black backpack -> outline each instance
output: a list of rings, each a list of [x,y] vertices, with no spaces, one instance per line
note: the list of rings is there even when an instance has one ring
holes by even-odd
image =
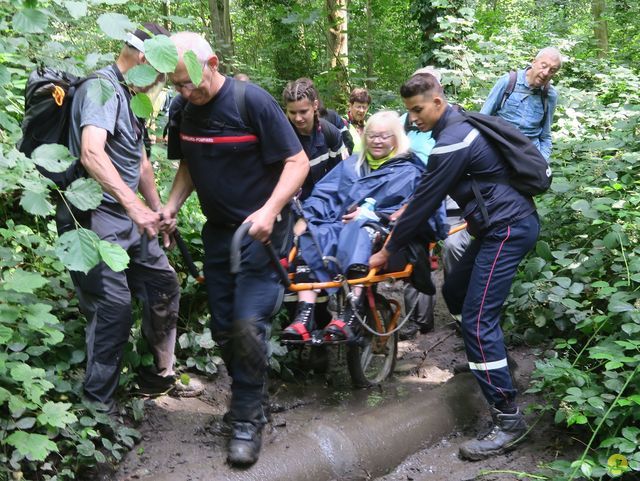
[[[485,223],[489,224],[489,216],[478,185],[477,181],[497,183],[509,185],[524,194],[531,196],[542,194],[549,189],[552,181],[552,174],[550,166],[540,152],[527,137],[511,124],[499,117],[486,115],[476,112],[467,112],[461,108],[457,111],[488,141],[500,152],[509,170],[509,174],[506,178],[502,176],[478,175],[471,176],[472,189]]]
[[[336,145],[339,142],[343,144],[342,135],[337,135],[336,132],[339,134],[341,133],[337,130],[334,125],[327,120],[323,118],[319,118],[319,124],[322,132],[325,139],[325,143],[327,147]],[[334,129],[330,128],[334,126]]]
[[[72,74],[41,66],[30,74],[25,89],[25,113],[22,125],[23,136],[17,146],[18,150],[29,157],[37,147],[46,144],[60,144],[68,147],[68,136],[70,124],[70,113],[72,101],[78,87],[87,80],[99,77],[95,73],[85,77],[78,77]],[[51,172],[36,164],[39,171],[46,177],[52,180],[59,188],[64,189],[76,179],[84,175],[84,170],[77,159],[63,172]],[[118,102],[118,111],[121,106]]]
[[[515,127],[511,124],[499,117],[486,115],[476,112],[466,112],[460,108],[459,112],[472,126],[478,130],[483,137],[494,145],[502,155],[509,169],[509,174],[508,178],[496,176],[473,176],[479,180],[506,184],[510,185],[520,192],[532,196],[542,194],[548,190],[552,181],[552,175],[550,167],[546,160],[530,140]]]

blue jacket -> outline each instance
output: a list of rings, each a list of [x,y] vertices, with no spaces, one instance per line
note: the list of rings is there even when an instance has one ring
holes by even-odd
[[[535,206],[531,197],[522,194],[509,185],[482,181],[480,176],[503,177],[508,176],[507,165],[495,147],[486,140],[449,105],[431,132],[437,143],[430,155],[427,171],[420,182],[411,201],[395,227],[391,238],[386,247],[391,252],[395,252],[409,243],[426,219],[432,216],[440,207],[447,194],[463,209],[463,216],[468,224],[469,234],[479,237],[490,234],[492,230],[524,218],[535,211]],[[472,189],[471,177],[475,176],[489,216],[489,225],[485,223]]]
[[[361,205],[366,197],[376,198],[376,213],[392,214],[409,200],[419,182],[425,167],[415,154],[409,153],[394,158],[383,164],[379,169],[360,175],[356,171],[355,167],[358,155],[354,155],[340,163],[319,182],[315,186],[311,195],[303,204],[303,214],[308,223],[307,232],[299,238],[300,253],[320,281],[330,280],[336,273],[345,273],[352,264],[368,264],[368,259],[371,253],[371,240],[366,230],[359,228],[364,221],[357,220],[343,225],[342,218],[352,207]],[[434,210],[435,214],[427,222],[423,222],[415,234],[435,240],[445,238],[447,229],[444,208],[442,204]],[[327,267],[323,265],[322,256],[336,257],[339,265],[333,263]]]
[[[545,159],[549,160],[552,149],[551,126],[557,101],[557,92],[550,84],[547,96],[547,112],[545,116],[540,88],[533,89],[529,87],[526,78],[527,69],[517,71],[517,79],[513,91],[502,105],[502,100],[509,81],[509,73],[506,74],[499,79],[491,91],[480,112],[484,114],[498,116],[511,123],[516,127],[533,142]]]

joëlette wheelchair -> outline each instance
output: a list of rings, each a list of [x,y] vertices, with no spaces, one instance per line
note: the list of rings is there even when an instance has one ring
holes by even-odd
[[[428,275],[431,265],[428,254],[431,246],[424,243],[414,247],[412,254],[404,253],[398,258],[391,260],[388,271],[379,272],[372,268],[364,277],[348,279],[341,275],[328,282],[292,283],[293,273],[288,273],[287,268],[296,257],[297,251],[295,245],[290,251],[287,259],[281,259],[271,244],[267,243],[265,247],[272,263],[279,275],[286,289],[292,292],[338,288],[337,292],[329,303],[330,317],[344,313],[347,302],[354,302],[351,292],[355,286],[362,286],[364,302],[363,315],[357,314],[360,327],[358,335],[352,340],[326,341],[320,333],[324,326],[319,324],[318,329],[312,333],[309,339],[298,341],[288,340],[287,345],[314,348],[335,345],[346,349],[346,363],[354,387],[366,387],[381,383],[393,374],[398,350],[398,332],[410,317],[416,306],[405,307],[405,317],[401,320],[401,305],[396,299],[388,298],[379,287],[382,282],[399,280],[410,281],[420,254],[426,261],[428,272],[421,271],[421,275]],[[245,223],[238,228],[233,238],[231,252],[231,271],[236,274],[240,268],[240,247],[242,240],[248,233],[252,223]],[[374,244],[374,252],[382,247],[390,231],[390,227],[382,227],[378,224],[370,226],[380,235]],[[466,227],[464,225],[449,232],[450,235]]]

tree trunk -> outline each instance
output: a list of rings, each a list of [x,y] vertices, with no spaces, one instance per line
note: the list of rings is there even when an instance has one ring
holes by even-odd
[[[603,16],[606,6],[605,0],[591,0],[591,11],[593,16],[594,26],[594,37],[596,42],[599,58],[606,57],[608,50],[608,28],[606,19]]]
[[[366,36],[367,40],[366,49],[366,72],[367,80],[365,81],[367,89],[372,89],[374,83],[373,78],[375,77],[374,62],[374,51],[373,28],[374,30],[372,8],[371,0],[366,0],[366,6],[365,4],[367,23],[367,29]]]
[[[328,33],[328,43],[330,59],[330,67],[335,73],[340,92],[345,96],[348,92],[348,37],[347,33],[348,25],[347,0],[326,0],[327,15],[329,24]]]
[[[222,62],[221,69],[224,73],[230,72],[230,66],[228,62],[233,56],[234,50],[229,10],[229,0],[208,0],[211,23],[211,27],[214,45],[214,50]]]

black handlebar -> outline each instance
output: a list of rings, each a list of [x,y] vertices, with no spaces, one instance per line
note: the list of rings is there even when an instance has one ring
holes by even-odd
[[[177,229],[172,234],[178,248],[184,260],[189,272],[194,279],[199,283],[204,282],[204,278],[200,273],[197,267],[194,262],[187,245]]]
[[[243,239],[248,233],[252,225],[252,222],[247,222],[240,225],[235,232],[231,241],[230,254],[230,270],[232,274],[238,274],[241,269],[241,247]],[[263,243],[270,261],[285,287],[289,287],[291,283],[287,272],[283,265],[280,263],[280,259],[271,242],[270,241],[266,243]]]

